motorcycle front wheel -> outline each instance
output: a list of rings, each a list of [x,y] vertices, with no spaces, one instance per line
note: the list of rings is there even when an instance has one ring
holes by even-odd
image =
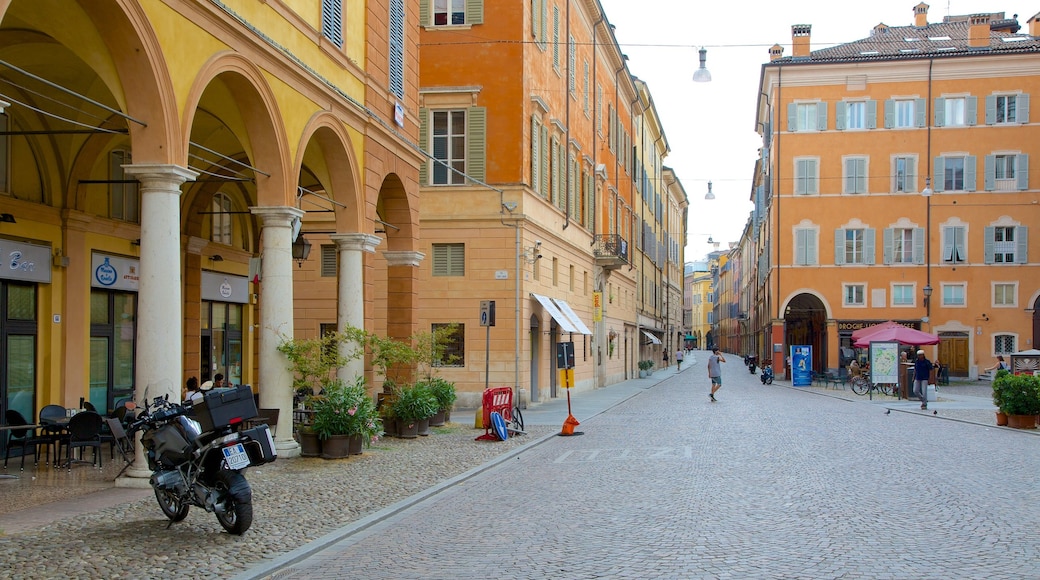
[[[219,473],[220,484],[224,489],[224,510],[216,510],[215,514],[219,522],[228,533],[240,535],[247,531],[251,525],[253,517],[251,501],[251,490],[248,483],[242,474],[232,471],[225,471]]]
[[[182,503],[173,492],[156,488],[154,490],[157,501],[164,514],[173,522],[178,522],[184,520],[188,514],[189,510],[189,505]]]

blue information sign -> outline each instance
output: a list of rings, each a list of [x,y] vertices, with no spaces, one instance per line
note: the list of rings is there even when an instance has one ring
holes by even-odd
[[[791,362],[793,386],[811,386],[812,378],[812,345],[796,345],[791,347]]]

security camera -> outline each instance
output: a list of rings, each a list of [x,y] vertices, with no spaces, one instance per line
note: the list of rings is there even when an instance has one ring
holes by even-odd
[[[542,243],[540,240],[536,240],[535,242],[535,246],[539,248]]]
[[[535,259],[536,260],[541,259],[543,256],[540,254],[538,254]]]

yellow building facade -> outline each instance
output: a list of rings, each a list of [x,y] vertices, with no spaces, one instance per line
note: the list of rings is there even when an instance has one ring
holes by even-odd
[[[1028,31],[1002,13],[947,16],[940,22],[929,22],[927,4],[913,6],[913,23],[901,26],[876,25],[865,39],[811,51],[811,25],[792,26],[793,55],[785,56],[779,45],[770,50],[771,60],[762,67],[758,125],[763,140],[762,157],[755,176],[754,213],[741,250],[747,311],[759,356],[769,356],[778,370],[790,345],[812,344],[815,370],[840,371],[852,357],[866,354],[851,344],[852,331],[890,319],[940,336],[940,345],[924,348],[930,359],[942,361],[954,376],[974,377],[998,355],[1033,348],[1040,337],[1038,318],[1040,245],[1035,226],[1039,222],[1037,159],[1040,130],[1029,102],[1040,90],[1040,44],[1036,16],[1028,20]]]

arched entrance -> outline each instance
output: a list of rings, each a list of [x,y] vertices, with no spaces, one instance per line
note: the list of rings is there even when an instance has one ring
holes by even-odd
[[[785,331],[785,347],[789,347],[793,345],[812,345],[812,367],[814,371],[821,372],[826,370],[827,353],[826,351],[827,339],[826,308],[819,298],[811,294],[804,293],[797,295],[791,299],[784,311]],[[785,357],[789,349],[785,348]]]
[[[540,320],[538,316],[532,315],[530,318],[530,402],[536,402],[540,400],[539,374],[540,359],[539,355],[541,346],[540,335]]]

